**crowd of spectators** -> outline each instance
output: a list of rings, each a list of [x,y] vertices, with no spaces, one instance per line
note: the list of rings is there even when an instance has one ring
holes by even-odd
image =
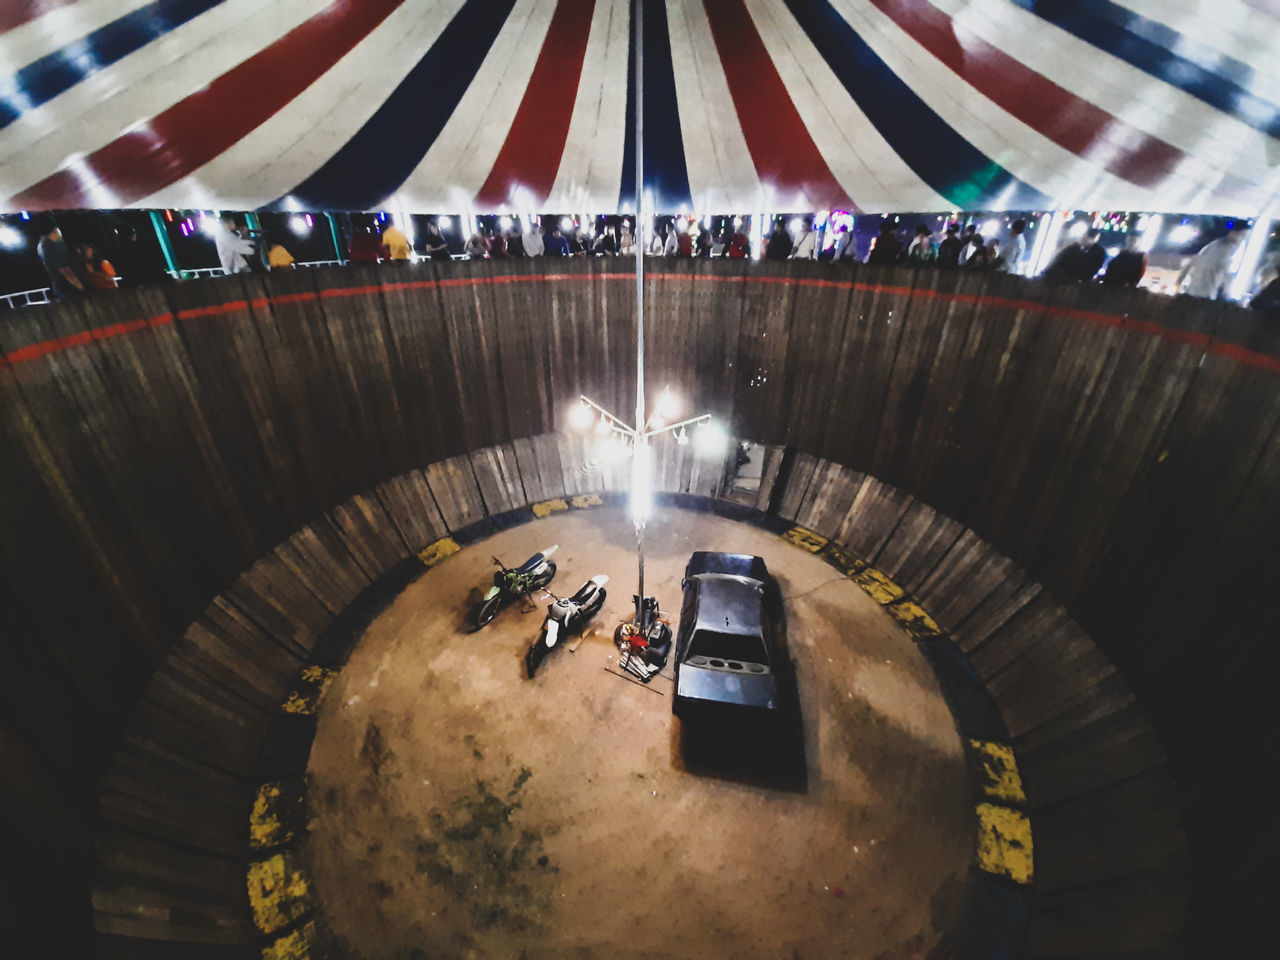
[[[436,221],[429,222],[418,253],[403,229],[391,223],[361,227],[351,233],[347,255],[351,263],[402,262],[420,258],[447,260],[459,255],[475,260],[525,257],[634,256],[636,239],[626,218],[598,228],[562,220],[544,228],[534,219],[522,228],[477,230],[454,251]],[[1025,219],[1013,219],[1002,236],[984,236],[974,224],[947,223],[939,240],[925,223],[918,224],[909,238],[901,234],[897,219],[885,219],[862,259],[865,263],[1027,274],[1029,266]],[[69,248],[51,217],[39,229],[38,253],[49,277],[54,298],[62,299],[129,286],[165,282],[172,278],[148,266],[132,229],[124,235],[114,265],[88,243]],[[1135,287],[1147,271],[1147,255],[1140,248],[1138,231],[1128,233],[1124,248],[1109,256],[1097,231],[1087,231],[1058,250],[1040,276],[1054,282],[1092,282]],[[683,218],[662,218],[654,230],[646,251],[650,256],[751,258],[753,250],[739,218],[727,221],[717,234]],[[794,234],[777,218],[762,241],[764,259],[852,262],[861,257],[852,228],[821,228],[811,216],[793,222]],[[213,232],[218,258],[225,274],[292,269],[296,260],[279,240],[249,229],[228,213]],[[1176,281],[1180,293],[1210,299],[1222,297],[1231,278],[1231,264],[1248,230],[1240,222],[1187,260]],[[1280,316],[1280,255],[1262,273],[1252,305],[1272,316]]]

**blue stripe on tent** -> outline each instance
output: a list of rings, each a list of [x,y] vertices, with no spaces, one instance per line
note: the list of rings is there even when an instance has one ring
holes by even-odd
[[[1011,0],[1018,6],[1092,45],[1242,121],[1255,129],[1274,137],[1280,137],[1280,107],[1252,93],[1242,85],[1253,78],[1253,70],[1247,66],[1207,48],[1163,25],[1149,20],[1108,0]]]
[[[675,211],[682,207],[691,211],[692,203],[678,109],[665,3],[660,0],[644,0],[644,62],[643,66],[645,143],[643,160],[645,191],[653,195],[654,210]],[[637,209],[634,195],[635,175],[635,49],[633,27],[627,66],[627,97],[623,168],[618,209]],[[631,0],[631,23],[635,18],[635,0]]]
[[[977,149],[928,106],[890,69],[827,0],[785,0],[786,5],[845,89],[906,164],[929,186],[960,208],[1043,209],[1052,206],[1052,199],[1019,179]]]
[[[468,0],[430,48],[372,117],[327,162],[288,195],[308,209],[349,210],[373,210],[400,188],[435,142],[478,71],[515,4],[515,0]],[[283,197],[266,207],[280,209],[284,204]]]
[[[0,90],[0,130],[8,126],[25,112],[46,103],[88,77],[116,62],[222,2],[222,0],[160,0],[121,17],[80,39],[23,67]]]

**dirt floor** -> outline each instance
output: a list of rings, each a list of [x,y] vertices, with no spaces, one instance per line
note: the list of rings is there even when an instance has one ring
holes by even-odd
[[[892,620],[855,585],[821,561],[751,526],[684,510],[660,510],[647,535],[647,587],[677,619],[683,566],[693,549],[728,550],[764,556],[786,599],[786,645],[795,667],[800,723],[777,744],[723,752],[698,746],[671,715],[671,680],[659,675],[647,689],[605,671],[617,661],[612,629],[629,614],[635,580],[634,531],[622,510],[602,509],[559,515],[503,532],[448,559],[415,582],[372,625],[324,701],[310,763],[312,817],[306,850],[323,913],[344,954],[363,960],[430,957],[503,958],[920,958],[960,913],[974,827],[961,743],[929,667]],[[576,651],[553,650],[532,682],[524,677],[523,654],[538,632],[545,608],[508,607],[480,633],[466,633],[465,616],[492,574],[491,554],[513,565],[556,542],[559,573],[549,589],[566,596],[598,572],[610,575],[608,601]]]

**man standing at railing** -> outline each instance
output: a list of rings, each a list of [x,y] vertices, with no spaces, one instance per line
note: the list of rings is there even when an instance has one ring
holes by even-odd
[[[215,241],[220,264],[227,275],[252,272],[246,256],[256,252],[256,246],[251,240],[241,237],[237,232],[237,225],[234,215],[226,214],[221,219],[221,229],[215,232]]]
[[[50,279],[54,296],[59,299],[65,299],[83,294],[85,290],[85,285],[73,262],[71,255],[66,246],[59,228],[54,219],[50,218],[42,224],[37,251]]]

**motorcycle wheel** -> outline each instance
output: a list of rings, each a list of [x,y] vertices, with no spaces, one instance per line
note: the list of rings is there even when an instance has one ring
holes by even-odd
[[[473,629],[477,631],[494,619],[499,611],[503,594],[501,593],[483,602],[477,610]]]
[[[541,589],[551,582],[555,575],[557,570],[556,562],[548,561],[547,566],[542,574],[532,581],[534,589]]]

